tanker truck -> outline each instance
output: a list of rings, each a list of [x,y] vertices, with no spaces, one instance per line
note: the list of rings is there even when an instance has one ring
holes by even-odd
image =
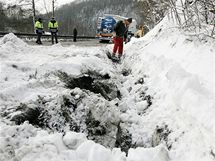
[[[101,42],[107,42],[112,41],[113,37],[113,29],[115,24],[120,20],[128,19],[127,18],[122,16],[109,14],[104,14],[104,16],[98,18],[97,24],[96,39],[97,37],[100,41]],[[136,25],[137,27],[137,23],[135,19],[133,19],[131,24],[129,26],[128,33],[128,37],[132,37],[137,30]]]

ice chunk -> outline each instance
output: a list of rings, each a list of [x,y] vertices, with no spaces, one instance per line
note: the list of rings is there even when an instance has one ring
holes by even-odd
[[[77,149],[79,145],[80,145],[87,140],[86,136],[82,133],[71,132],[67,132],[65,136],[63,137],[63,141],[66,146],[70,149]]]

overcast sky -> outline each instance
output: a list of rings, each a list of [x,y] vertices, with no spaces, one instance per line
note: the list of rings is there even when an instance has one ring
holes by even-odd
[[[35,0],[35,3],[36,9],[42,13],[46,13],[46,9],[49,13],[52,9],[52,0]],[[56,2],[56,7],[58,7],[67,3],[69,3],[75,1],[75,0],[55,0]],[[0,2],[2,2],[8,4],[20,4],[19,1],[21,0],[0,0]],[[79,0],[76,0],[77,1]]]

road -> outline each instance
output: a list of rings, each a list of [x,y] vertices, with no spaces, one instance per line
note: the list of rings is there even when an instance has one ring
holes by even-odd
[[[80,46],[105,46],[109,44],[112,44],[110,43],[100,43],[99,40],[95,39],[88,39],[86,40],[77,40],[77,42],[73,42],[72,40],[66,40],[68,41],[63,40],[59,40],[59,41],[61,44],[61,45],[66,47],[67,46],[75,45]],[[43,41],[42,39],[43,45],[44,46],[49,46],[53,45],[51,43],[51,41],[46,41],[48,40]],[[24,40],[26,42],[30,45],[39,45],[35,43],[35,41],[30,40],[30,41]]]

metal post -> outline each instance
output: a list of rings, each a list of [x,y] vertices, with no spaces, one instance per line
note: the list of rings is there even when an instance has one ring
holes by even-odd
[[[34,0],[32,0],[32,4],[33,14],[33,30],[34,32],[35,20],[36,15],[35,8],[35,4]]]
[[[52,0],[52,6],[53,8],[52,17],[54,17],[54,0]]]

